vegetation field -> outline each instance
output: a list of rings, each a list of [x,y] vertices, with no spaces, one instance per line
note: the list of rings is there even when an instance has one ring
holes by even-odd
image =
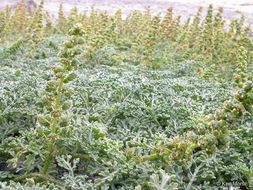
[[[67,18],[64,14],[61,5],[57,23],[52,22],[48,14],[43,12],[43,0],[36,11],[29,15],[21,0],[14,11],[8,8],[0,14],[0,189],[9,190],[59,190],[63,189],[84,190],[108,189],[113,190],[196,190],[237,189],[250,190],[253,186],[253,39],[249,37],[250,27],[245,25],[243,15],[241,20],[231,20],[229,28],[225,28],[225,22],[222,17],[222,7],[214,16],[212,4],[205,15],[199,8],[194,19],[181,24],[180,17],[173,17],[173,9],[169,8],[165,17],[161,18],[159,14],[152,17],[149,9],[143,14],[135,10],[123,21],[120,10],[112,15],[92,9],[91,14],[79,13],[75,7]]]

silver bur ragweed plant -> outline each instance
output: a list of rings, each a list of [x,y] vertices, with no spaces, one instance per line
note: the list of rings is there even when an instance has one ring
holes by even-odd
[[[65,16],[64,15],[62,2],[59,7],[58,16],[58,21],[57,26],[60,32],[62,33],[66,33],[67,27],[67,20]]]
[[[84,34],[83,28],[80,24],[76,24],[70,31],[71,39],[70,41],[64,43],[64,48],[59,52],[60,60],[62,66],[56,65],[53,69],[54,75],[54,79],[48,82],[46,89],[47,90],[46,94],[43,98],[48,111],[50,111],[50,115],[48,112],[48,115],[39,117],[38,120],[41,124],[46,126],[50,126],[51,129],[49,139],[51,141],[48,150],[48,155],[43,169],[41,174],[46,174],[51,161],[54,150],[54,141],[58,139],[57,128],[60,127],[67,127],[70,123],[67,112],[71,108],[73,104],[71,100],[66,100],[62,103],[62,96],[68,97],[72,95],[73,91],[66,85],[73,81],[77,78],[77,72],[73,71],[75,67],[79,65],[78,59],[75,59],[76,55],[81,53],[77,48],[76,50],[76,45],[83,43],[82,37]]]
[[[38,121],[39,125],[33,131],[34,136],[30,136],[31,134],[24,132],[22,137],[13,141],[13,144],[17,143],[16,145],[20,146],[23,142],[27,148],[21,150],[20,148],[14,148],[17,152],[10,151],[10,154],[16,157],[8,161],[13,167],[17,167],[20,160],[24,163],[23,169],[27,172],[23,175],[13,180],[15,181],[21,181],[30,178],[36,178],[40,181],[51,181],[52,183],[61,184],[49,176],[48,168],[51,172],[55,165],[56,164],[52,164],[52,160],[57,152],[55,145],[60,136],[60,129],[68,127],[71,121],[69,110],[73,107],[73,102],[68,98],[74,94],[73,90],[69,84],[77,78],[77,74],[74,68],[78,66],[79,62],[76,56],[81,53],[77,47],[84,42],[82,38],[84,34],[84,30],[80,24],[76,24],[69,32],[71,39],[63,44],[63,48],[59,51],[60,63],[52,67],[53,77],[46,85],[45,92],[41,99],[41,102],[44,108],[44,113],[38,116]],[[37,148],[32,151],[28,148],[36,144]],[[31,171],[36,171],[37,169],[41,173],[31,173]],[[58,154],[62,155],[59,151]]]
[[[40,4],[37,9],[34,13],[31,19],[31,22],[28,28],[27,32],[26,39],[23,40],[29,40],[29,44],[31,48],[31,49],[29,53],[29,58],[32,58],[34,55],[34,51],[38,44],[41,40],[41,38],[43,31],[44,27],[43,22],[43,14],[44,0],[41,0]]]

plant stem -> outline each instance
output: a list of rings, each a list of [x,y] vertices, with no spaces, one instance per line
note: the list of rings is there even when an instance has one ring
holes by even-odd
[[[42,171],[42,175],[43,174],[45,175],[47,171],[51,161],[52,157],[54,141],[52,139],[51,142],[48,148],[48,151],[49,153],[46,159],[46,161],[44,167]],[[62,97],[61,89],[63,85],[64,78],[61,78],[58,89],[57,96],[56,100],[55,109],[59,109],[60,105],[61,95]],[[55,133],[57,128],[57,119],[59,118],[55,117],[53,120],[52,127],[51,125],[51,130],[50,134]],[[67,66],[65,64],[63,72],[63,74],[66,70]]]
[[[90,155],[82,154],[69,154],[74,158],[81,158],[79,159],[87,161],[91,159],[89,156]]]
[[[32,173],[30,174],[26,174],[18,177],[13,180],[13,181],[18,182],[23,180],[27,178],[31,178],[32,177],[44,180],[44,181],[48,181],[59,185],[61,186],[65,185],[63,183],[57,180],[52,177],[51,177],[44,175],[36,173]]]
[[[147,161],[151,161],[159,158],[160,156],[157,154],[151,154],[153,155],[149,155],[141,157],[138,161],[139,164]]]

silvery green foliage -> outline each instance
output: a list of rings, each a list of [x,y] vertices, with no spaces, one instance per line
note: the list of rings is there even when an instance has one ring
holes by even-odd
[[[59,156],[56,158],[59,166],[63,168],[67,171],[62,178],[65,182],[65,188],[70,188],[74,190],[84,189],[83,190],[89,189],[93,189],[94,184],[92,184],[88,179],[87,181],[88,176],[84,175],[75,176],[74,174],[78,164],[80,161],[80,159],[79,158],[75,159],[72,160],[72,156],[71,155],[68,155],[64,156]]]
[[[155,174],[151,175],[150,180],[148,183],[148,184],[152,189],[157,190],[178,190],[178,184],[170,181],[177,177],[174,175],[168,175],[163,169],[159,170],[160,176],[159,174]]]
[[[18,183],[16,183],[12,181],[11,180],[10,184],[7,184],[7,182],[0,182],[0,189],[7,190],[18,190],[16,189],[21,190],[59,190],[62,188],[55,186],[57,185],[52,185],[54,184],[47,186],[49,185],[43,185],[39,183],[35,184],[34,185],[34,181],[30,181],[30,183],[28,182],[24,184]]]
[[[74,94],[70,99],[73,103],[69,116],[71,120],[69,127],[59,127],[58,133],[59,137],[54,145],[56,150],[48,173],[64,183],[62,188],[85,189],[89,190],[98,189],[127,189],[131,190],[137,188],[146,189],[151,176],[162,168],[168,176],[176,176],[172,181],[178,184],[178,188],[185,189],[214,189],[215,184],[219,181],[236,180],[241,181],[251,179],[251,164],[250,159],[252,155],[252,115],[248,114],[240,121],[239,126],[234,133],[230,134],[230,148],[216,153],[213,159],[208,159],[209,155],[199,149],[194,150],[194,154],[187,159],[167,161],[166,156],[150,161],[139,163],[140,157],[158,153],[160,147],[164,146],[168,156],[170,151],[175,149],[170,147],[170,138],[179,135],[185,139],[184,132],[194,131],[198,119],[207,114],[213,113],[222,106],[224,101],[231,99],[232,95],[232,88],[230,84],[202,80],[196,75],[194,63],[182,62],[161,70],[153,71],[144,67],[122,64],[116,67],[100,66],[91,67],[80,64],[78,78],[73,84]],[[45,126],[39,126],[34,128],[38,113],[42,113],[43,109],[40,99],[46,87],[46,81],[49,81],[53,74],[51,70],[52,65],[59,64],[59,59],[55,57],[57,50],[56,46],[67,38],[66,37],[54,36],[41,41],[35,55],[36,60],[23,60],[17,56],[18,61],[10,60],[1,60],[0,79],[0,116],[1,143],[0,148],[1,158],[7,155],[3,161],[5,165],[7,158],[16,168],[1,168],[0,178],[9,182],[14,176],[18,176],[25,172],[38,172],[43,166],[43,160],[47,150],[47,138],[49,134],[49,128]],[[16,183],[6,184],[4,187],[21,187],[26,190],[40,185],[27,184]],[[157,185],[161,185],[162,179],[160,173]],[[44,50],[46,57],[42,56]],[[20,52],[16,52],[19,57]],[[8,69],[3,68],[8,65]]]
[[[67,170],[70,176],[74,176],[74,170],[76,169],[78,162],[79,164],[80,159],[78,158],[73,160],[73,165],[71,162],[72,157],[71,155],[68,155],[64,156],[60,156],[56,157],[56,159],[58,163],[59,166]],[[67,158],[64,158],[65,157]]]

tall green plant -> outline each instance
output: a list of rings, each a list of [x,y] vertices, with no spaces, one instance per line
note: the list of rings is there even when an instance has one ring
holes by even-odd
[[[57,65],[53,67],[54,78],[47,83],[46,90],[46,94],[43,98],[44,104],[47,110],[45,114],[40,116],[38,120],[41,125],[48,126],[51,128],[48,138],[50,142],[49,145],[47,155],[42,173],[42,174],[46,174],[48,169],[49,168],[53,153],[57,150],[54,149],[54,144],[58,137],[57,131],[59,127],[64,127],[68,126],[70,121],[68,117],[68,111],[72,106],[73,104],[71,100],[67,100],[67,97],[71,96],[73,92],[67,84],[71,82],[77,78],[77,72],[73,71],[75,67],[79,64],[77,59],[75,57],[81,52],[75,47],[79,44],[84,42],[82,40],[80,37],[84,35],[84,32],[80,24],[76,24],[70,31],[71,39],[70,41],[64,43],[64,47],[59,54],[60,58],[61,66]],[[65,98],[62,97],[65,96]]]

